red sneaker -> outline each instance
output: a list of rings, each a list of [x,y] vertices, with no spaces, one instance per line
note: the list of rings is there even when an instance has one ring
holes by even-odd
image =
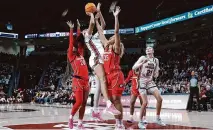
[[[100,112],[97,112],[97,113],[93,111],[92,112],[92,117],[99,120],[100,121],[104,121],[101,116]]]
[[[74,127],[73,123],[73,119],[69,119],[68,125],[70,129],[73,129],[73,125]]]
[[[105,109],[105,111],[113,115],[120,115],[121,113],[121,112],[117,110],[113,104],[112,103],[110,107]]]

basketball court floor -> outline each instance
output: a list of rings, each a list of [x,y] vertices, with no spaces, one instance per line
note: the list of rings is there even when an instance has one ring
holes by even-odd
[[[13,104],[15,105],[0,104],[0,129],[8,130],[15,129],[54,129],[67,130],[69,129],[67,123],[70,111],[70,106],[55,105],[49,106],[51,105],[27,104]],[[190,113],[185,110],[177,110],[163,109],[161,116],[162,120],[168,125],[164,127],[158,125],[154,123],[155,115],[155,109],[147,109],[147,119],[149,123],[147,126],[147,129],[213,129],[213,112],[190,112]],[[104,113],[102,117],[106,120],[102,122],[98,122],[91,118],[90,114],[91,112],[91,107],[88,106],[85,113],[84,124],[87,130],[114,130],[114,123],[113,116],[109,115],[108,113]],[[129,108],[124,108],[124,122],[126,129],[138,129],[136,122],[132,124],[125,121],[129,119]],[[138,122],[139,118],[139,108],[136,108],[134,117]],[[76,114],[75,119],[79,116]]]

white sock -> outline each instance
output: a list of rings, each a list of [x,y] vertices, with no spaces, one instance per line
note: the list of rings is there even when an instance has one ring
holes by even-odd
[[[83,121],[79,119],[78,121],[78,125],[81,125]]]
[[[106,101],[107,108],[109,108],[111,106],[112,102],[109,100]]]
[[[156,119],[159,120],[160,119],[160,115],[156,115]]]
[[[123,120],[121,120],[123,119],[119,120],[119,125],[123,125]]]
[[[93,110],[95,113],[100,111],[99,110],[97,107],[93,107]]]
[[[116,125],[119,125],[119,119],[115,119],[116,123]]]
[[[71,119],[73,119],[73,116],[71,115],[68,117]]]
[[[133,119],[133,115],[130,115],[130,119],[132,120]]]

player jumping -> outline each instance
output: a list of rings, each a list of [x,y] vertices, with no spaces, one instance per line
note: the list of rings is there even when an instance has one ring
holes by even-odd
[[[159,61],[158,59],[154,57],[154,49],[151,47],[147,47],[146,50],[146,56],[141,56],[138,60],[134,65],[132,69],[135,70],[139,69],[141,70],[139,78],[139,91],[142,98],[142,104],[140,113],[140,117],[141,121],[138,123],[138,127],[142,129],[144,129],[146,128],[143,121],[143,116],[148,103],[147,96],[147,92],[153,94],[157,101],[156,112],[157,117],[156,118],[156,123],[160,125],[165,126],[165,124],[161,121],[160,114],[162,103],[162,98],[154,81],[153,82],[153,78],[157,78],[158,77],[160,68],[159,67]]]
[[[118,110],[122,113],[118,115],[115,115],[116,123],[115,129],[118,130],[124,130],[125,128],[123,124],[123,109],[122,105],[121,100],[122,93],[124,89],[124,76],[121,70],[120,63],[120,58],[123,56],[124,52],[124,47],[120,40],[119,29],[119,25],[118,16],[120,12],[120,7],[116,7],[116,10],[113,14],[115,18],[115,31],[114,36],[112,36],[108,41],[106,38],[104,34],[103,35],[103,30],[98,22],[99,14],[96,15],[96,24],[101,41],[103,44],[105,49],[104,56],[104,67],[107,79],[108,87],[108,92],[110,99]]]
[[[94,36],[92,35],[95,24],[95,21],[94,14],[90,12],[87,12],[87,15],[91,17],[90,18],[89,28],[83,31],[83,33],[87,47],[90,50],[91,54],[90,58],[89,59],[89,64],[91,68],[92,68],[99,79],[100,81],[101,93],[102,91],[103,96],[106,101],[107,108],[105,110],[111,114],[116,115],[120,114],[121,112],[117,110],[113,104],[109,99],[108,95],[106,78],[103,64],[104,64],[103,58],[104,50],[103,46],[101,43],[98,33],[97,32]],[[95,97],[94,108],[97,108],[98,106],[99,99],[98,97],[100,94],[100,92],[96,92],[98,93],[94,95]],[[97,7],[97,14],[99,14],[102,22],[104,21],[100,11],[100,8],[101,4],[99,3]],[[93,111],[92,116],[97,118],[100,119],[100,113],[98,112]],[[102,29],[103,29],[105,25],[102,24]]]

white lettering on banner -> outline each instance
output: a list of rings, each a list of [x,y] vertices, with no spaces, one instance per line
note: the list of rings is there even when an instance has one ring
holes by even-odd
[[[196,11],[194,12],[195,16],[200,15],[202,15],[206,13],[213,12],[213,6],[210,8],[206,8],[200,11]]]
[[[157,21],[147,24],[140,26],[135,28],[135,32],[138,33],[149,30],[160,27],[164,26],[178,22],[186,20],[192,18],[194,18],[195,15],[196,17],[210,13],[213,13],[213,6],[211,6],[213,5],[209,6],[195,10],[188,12],[178,15],[168,18]]]

